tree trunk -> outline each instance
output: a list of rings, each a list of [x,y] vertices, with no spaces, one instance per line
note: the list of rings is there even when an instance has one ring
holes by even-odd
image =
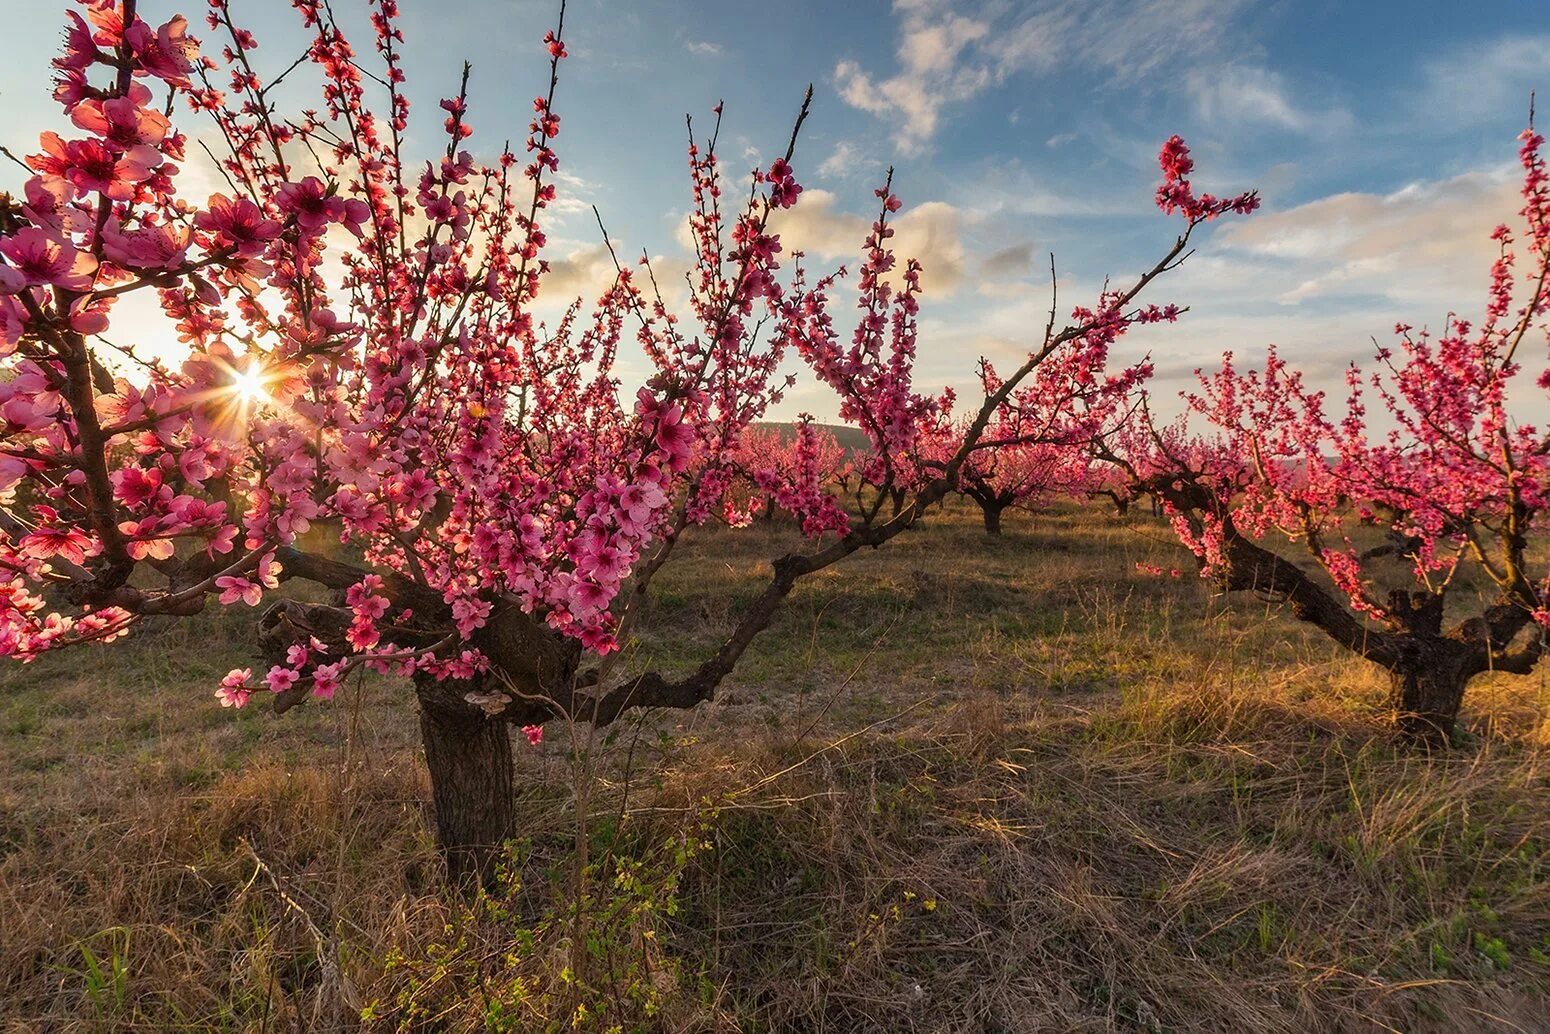
[[[510,725],[542,724],[556,714],[550,696],[572,690],[582,650],[578,641],[564,637],[516,606],[502,606],[467,642],[489,660],[490,672],[465,680],[438,680],[424,673],[414,676],[423,745],[433,793],[437,838],[451,881],[465,884],[492,879],[504,844],[517,827]],[[290,647],[320,638],[339,657],[351,652],[346,636],[354,614],[340,606],[280,600],[264,612],[258,644],[269,663],[283,663]],[[412,634],[416,649],[440,640],[437,621],[451,621],[437,593],[403,581],[392,588],[409,596],[432,632]],[[275,709],[281,712],[307,699],[305,686],[275,696]],[[297,554],[314,572],[307,575],[330,585],[328,563]],[[342,579],[349,584],[355,575],[346,572]]]
[[[468,681],[417,679],[416,688],[421,710],[421,727],[436,811],[437,836],[452,882],[491,881],[505,842],[517,828],[510,726],[545,722],[551,715],[546,707],[531,700],[572,684],[580,654],[580,643],[563,637],[514,606],[497,611],[469,642],[489,658],[491,673]],[[492,717],[466,699],[471,692],[485,696],[500,716]],[[530,697],[526,700],[514,697],[509,688]]]
[[[1002,531],[1001,516],[1003,507],[999,505],[981,501],[981,505],[985,530],[988,535],[1000,535]]]
[[[457,884],[490,883],[505,842],[516,827],[512,746],[507,722],[489,718],[470,706],[457,706],[428,692],[420,693],[420,727],[432,786],[438,842],[443,852],[450,882]]]
[[[1391,672],[1391,702],[1395,712],[1395,725],[1403,735],[1418,742],[1435,745],[1445,745],[1451,738],[1469,677],[1460,665],[1443,658],[1436,658],[1437,663],[1411,666]]]

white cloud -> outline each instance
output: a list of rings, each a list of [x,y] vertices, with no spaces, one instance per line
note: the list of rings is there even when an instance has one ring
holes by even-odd
[[[958,208],[944,202],[932,201],[911,207],[891,223],[897,232],[891,243],[901,260],[911,256],[922,262],[922,288],[937,297],[953,293],[964,280],[967,260],[962,237],[964,216]],[[836,195],[824,190],[809,188],[796,206],[773,215],[770,229],[780,235],[785,253],[800,250],[827,261],[855,265],[874,218],[836,210]]]
[[[1507,166],[1417,183],[1389,193],[1341,193],[1225,225],[1179,271],[1158,284],[1151,297],[1192,307],[1178,324],[1144,328],[1124,347],[1149,350],[1157,365],[1155,393],[1167,408],[1178,389],[1194,387],[1193,368],[1215,368],[1224,350],[1233,350],[1245,365],[1257,364],[1271,342],[1317,386],[1342,399],[1343,370],[1352,362],[1370,366],[1374,339],[1388,344],[1395,323],[1438,327],[1450,311],[1474,320],[1480,316],[1497,246],[1489,237],[1498,222],[1514,226],[1520,202],[1516,169]]]
[[[1541,33],[1536,35],[1516,35],[1492,41],[1470,44],[1427,62],[1424,67],[1426,85],[1417,95],[1416,112],[1430,123],[1443,117],[1458,121],[1468,121],[1483,115],[1500,115],[1505,112],[1522,112],[1526,118],[1529,92],[1537,86],[1543,91],[1550,79],[1550,34]]]
[[[541,279],[541,299],[564,307],[579,297],[586,303],[594,302],[612,282],[617,271],[606,244],[601,242],[572,250],[560,258],[549,260],[549,272]]]
[[[563,168],[552,171],[549,178],[556,184],[556,197],[549,205],[549,210],[558,215],[571,215],[579,213],[590,213],[598,189],[597,185]]]
[[[1355,122],[1349,111],[1336,107],[1310,111],[1293,100],[1282,76],[1266,68],[1233,64],[1210,69],[1196,69],[1187,77],[1187,88],[1201,115],[1209,120],[1280,128],[1303,134],[1329,133],[1349,129]]]
[[[897,54],[901,72],[889,78],[875,79],[854,61],[839,61],[833,74],[842,98],[854,107],[896,122],[896,139],[902,151],[917,152],[936,131],[942,106],[971,98],[992,82],[992,72],[982,62],[964,59],[966,50],[985,39],[991,27],[987,21],[955,14],[952,9],[933,0],[895,0],[895,10],[904,16]]]
[[[705,41],[690,41],[686,43],[686,48],[693,54],[712,57],[721,56],[724,52],[724,47],[716,43]]]
[[[565,241],[551,241],[550,254],[564,254],[550,259],[548,271],[540,280],[540,291],[533,308],[536,318],[553,329],[570,306],[579,301],[585,325],[597,302],[613,284],[618,272],[606,244],[600,241],[594,244]],[[686,318],[685,328],[692,334],[698,326],[687,309],[688,292],[684,279],[692,264],[683,256],[655,254],[650,257],[651,268],[668,309]],[[639,264],[641,253],[615,240],[622,262],[633,277],[636,285],[649,298],[652,290],[650,276]],[[627,364],[639,361],[639,357],[625,357],[620,360]]]
[[[824,177],[841,178],[864,172],[870,173],[881,168],[882,162],[848,141],[843,141],[818,167],[818,173]]]
[[[1007,5],[990,0],[969,4],[947,0],[894,0],[894,11],[900,18],[897,73],[880,78],[849,59],[838,62],[833,76],[843,99],[852,106],[894,123],[896,144],[905,154],[923,151],[939,127],[944,108],[971,99],[996,82],[1020,71],[1047,74],[1066,67],[1094,68],[1121,85],[1142,81],[1159,69],[1184,60],[1196,61],[1221,50],[1243,0],[1046,0],[1014,6],[1016,14],[1006,17]]]
[[[1417,183],[1386,193],[1338,193],[1284,210],[1225,224],[1201,241],[1201,251],[1147,291],[1148,299],[1190,307],[1178,324],[1141,328],[1124,338],[1116,357],[1128,361],[1149,353],[1157,367],[1154,389],[1160,412],[1176,412],[1178,390],[1194,388],[1194,368],[1214,369],[1226,349],[1234,351],[1246,367],[1262,361],[1266,346],[1273,343],[1308,376],[1312,384],[1342,399],[1343,372],[1351,362],[1370,365],[1373,338],[1386,344],[1396,323],[1438,327],[1449,312],[1478,319],[1498,247],[1489,237],[1498,222],[1518,227],[1520,169],[1507,165]],[[924,380],[958,377],[964,357],[984,354],[1001,363],[1023,354],[1048,317],[1049,298],[1040,260],[1024,245],[1014,244],[975,262],[971,269],[977,281],[971,319],[958,308],[926,309],[920,346]],[[1061,277],[1060,309],[1092,297],[1098,284]],[[1115,270],[1119,283],[1134,274]]]
[[[1414,183],[1390,194],[1340,193],[1279,212],[1260,215],[1226,227],[1220,238],[1229,248],[1274,261],[1281,272],[1275,289],[1267,293],[1288,305],[1322,297],[1373,293],[1401,304],[1470,308],[1478,304],[1498,247],[1488,237],[1497,223],[1512,223],[1521,201],[1512,167],[1470,172],[1444,180]]]

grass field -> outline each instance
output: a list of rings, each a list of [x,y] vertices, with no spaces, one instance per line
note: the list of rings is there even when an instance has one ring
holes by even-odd
[[[1476,683],[1466,701],[1463,743],[1432,758],[1401,751],[1384,733],[1379,675],[1254,599],[1214,600],[1152,519],[1074,510],[1011,518],[1000,540],[984,537],[976,513],[951,509],[890,546],[813,577],[712,705],[621,723],[580,752],[587,730],[550,726],[543,746],[517,752],[525,825],[500,892],[467,901],[439,893],[412,699],[403,686],[376,679],[286,716],[221,710],[211,694],[221,673],[249,659],[250,613],[229,611],[155,629],[123,644],[0,669],[0,1030],[586,1029],[744,1031],[1550,1031],[1550,694],[1541,675]],[[790,531],[702,532],[663,574],[630,663],[686,667],[726,631]],[[1179,581],[1138,574],[1137,561],[1187,569]]]

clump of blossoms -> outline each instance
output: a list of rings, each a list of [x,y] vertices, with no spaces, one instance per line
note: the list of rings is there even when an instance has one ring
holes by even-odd
[[[758,513],[771,520],[781,509],[796,516],[806,534],[817,535],[826,530],[848,530],[842,497],[854,475],[850,456],[830,430],[814,424],[809,415],[802,415],[789,435],[777,428],[766,426],[751,427],[743,434],[734,460],[740,481],[748,486],[749,497],[742,508],[736,506],[735,491],[728,492],[728,523],[746,524]]]
[[[879,548],[916,524],[930,506],[963,484],[966,468],[994,464],[997,452],[1032,445],[1047,449],[1037,475],[1048,482],[1083,478],[1101,444],[1129,427],[1127,403],[1152,371],[1148,361],[1122,366],[1110,363],[1113,344],[1133,327],[1178,319],[1180,308],[1137,303],[1142,290],[1186,259],[1192,234],[1203,222],[1226,213],[1248,213],[1258,205],[1252,191],[1224,201],[1194,201],[1184,210],[1185,228],[1159,260],[1125,289],[1104,289],[1094,305],[1073,307],[1068,324],[1059,327],[1054,312],[1042,336],[1029,341],[1025,359],[1007,376],[983,367],[984,398],[961,422],[952,419],[952,393],[927,394],[914,383],[920,289],[920,264],[910,260],[899,266],[891,246],[890,216],[903,206],[892,190],[892,173],[877,194],[882,209],[865,242],[859,280],[859,323],[846,341],[828,310],[827,297],[843,270],[808,285],[800,266],[779,308],[778,332],[816,378],[836,393],[842,418],[862,432],[868,445],[850,456],[851,469],[825,491],[818,479],[817,449],[806,421],[798,426],[796,476],[782,479],[770,474],[755,483],[798,517],[813,544],[772,560],[770,579],[721,646],[688,676],[669,677],[653,671],[627,678],[584,713],[595,721],[610,721],[625,707],[648,701],[659,706],[687,707],[709,698],[802,578],[832,566],[863,548]]]
[[[1550,366],[1525,376],[1530,344],[1545,348],[1550,310],[1550,197],[1540,135],[1531,128],[1521,138],[1523,232],[1499,226],[1492,235],[1499,248],[1479,323],[1451,315],[1439,334],[1399,324],[1394,347],[1380,347],[1371,371],[1351,366],[1337,414],[1293,365],[1271,347],[1263,369],[1241,371],[1230,353],[1188,402],[1218,437],[1192,457],[1154,431],[1151,469],[1134,472],[1164,499],[1179,537],[1202,561],[1203,573],[1225,587],[1288,600],[1295,615],[1316,625],[1342,646],[1387,668],[1393,679],[1393,708],[1404,731],[1431,740],[1450,735],[1468,681],[1485,671],[1529,672],[1543,655],[1550,573],[1534,568],[1531,541],[1546,517],[1550,435],[1531,412],[1550,385]],[[1298,547],[1322,577],[1315,579],[1259,543],[1274,536]],[[1466,569],[1493,588],[1494,597],[1482,605],[1456,592]],[[1158,195],[1163,206],[1188,206],[1188,186]],[[1200,200],[1206,212],[1221,205]]]

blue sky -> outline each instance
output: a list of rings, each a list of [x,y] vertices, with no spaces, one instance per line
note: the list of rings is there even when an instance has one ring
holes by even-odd
[[[849,260],[858,248],[882,169],[892,163],[906,207],[900,243],[927,264],[921,379],[965,384],[980,354],[1008,362],[1041,327],[1048,305],[1048,252],[1054,251],[1063,274],[1062,305],[1092,297],[1105,276],[1133,276],[1170,242],[1175,227],[1149,205],[1158,144],[1180,132],[1196,153],[1199,185],[1223,191],[1259,186],[1266,208],[1252,219],[1211,229],[1194,258],[1153,297],[1193,307],[1181,325],[1138,333],[1128,348],[1155,356],[1161,394],[1172,395],[1226,347],[1255,356],[1271,341],[1326,381],[1398,322],[1439,324],[1449,309],[1477,312],[1490,263],[1489,229],[1515,210],[1514,153],[1532,87],[1550,95],[1550,9],[1540,0],[1494,3],[1303,0],[876,0],[708,3],[703,0],[571,0],[566,34],[571,48],[558,97],[564,203],[551,223],[556,267],[549,294],[594,293],[607,268],[588,206],[597,203],[623,253],[648,248],[670,271],[685,258],[680,236],[687,201],[683,116],[726,100],[723,152],[730,170],[748,168],[782,150],[804,87],[815,84],[814,110],[798,150],[797,173],[809,190],[783,235],[829,265]],[[418,145],[435,146],[436,100],[454,90],[461,60],[472,60],[475,141],[519,139],[545,71],[540,40],[557,7],[551,0],[402,0]],[[52,0],[0,0],[20,12],[0,68],[0,141],[24,154],[59,116],[41,86],[58,39],[64,5]],[[235,0],[236,15],[256,31],[271,75],[301,51],[297,20],[283,0]],[[141,0],[152,21],[181,10],[197,21],[202,3]],[[828,416],[834,407],[816,390],[786,404]],[[358,0],[333,0],[346,13]]]

